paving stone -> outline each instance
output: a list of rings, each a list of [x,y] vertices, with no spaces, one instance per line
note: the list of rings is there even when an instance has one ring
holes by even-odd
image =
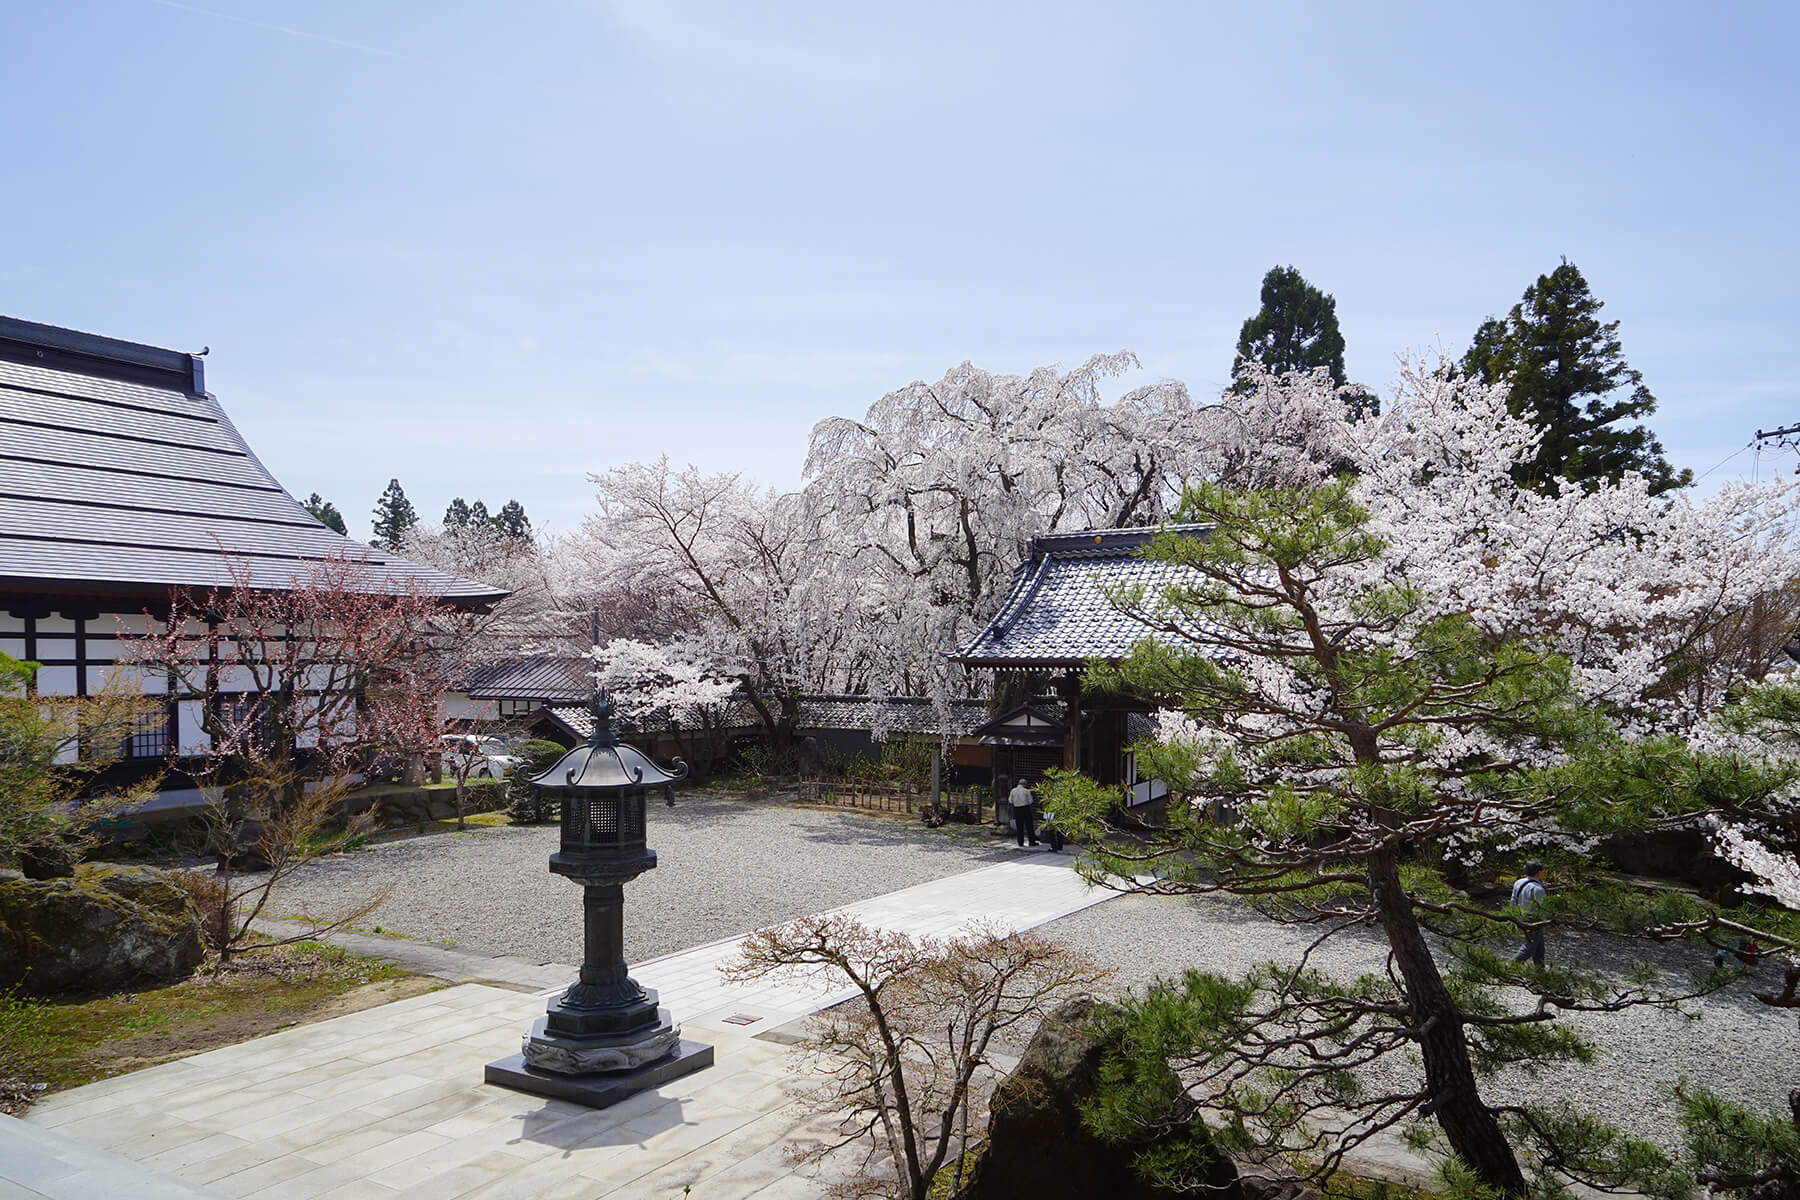
[[[735,957],[740,939],[728,939],[642,964],[633,975],[659,991],[689,1035],[716,1046],[717,1065],[599,1111],[510,1092],[480,1083],[483,1064],[514,1051],[528,1024],[575,973],[571,966],[537,972],[538,995],[469,983],[280,1033],[57,1096],[32,1114],[29,1135],[49,1139],[55,1129],[91,1146],[109,1145],[229,1196],[523,1197],[673,1196],[691,1182],[711,1200],[742,1196],[818,1196],[823,1182],[790,1166],[783,1143],[817,1122],[787,1092],[798,1066],[786,1048],[754,1036],[789,1025],[848,990],[770,980],[731,986],[718,979],[717,966]],[[845,911],[872,925],[915,933],[956,930],[974,910],[1021,929],[1112,897],[1089,889],[1066,866],[1008,862],[850,906]],[[759,1018],[750,1026],[726,1025],[722,1019],[744,1011]],[[512,971],[517,965],[486,958],[481,966]],[[13,1168],[0,1157],[0,1192]]]

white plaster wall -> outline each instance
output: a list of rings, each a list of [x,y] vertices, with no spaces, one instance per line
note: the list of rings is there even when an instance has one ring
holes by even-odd
[[[40,694],[59,696],[73,696],[77,694],[77,682],[76,669],[71,666],[42,667],[38,672],[37,685]]]
[[[211,746],[210,737],[202,729],[202,702],[190,700],[177,703],[177,741],[180,753],[186,755],[204,754]]]
[[[153,629],[161,630],[164,626],[159,622],[153,622],[140,613],[130,614],[103,614],[98,622],[90,622],[88,627],[90,632],[108,632],[123,635],[145,635]]]
[[[73,659],[76,655],[76,644],[74,638],[47,638],[39,635],[36,646],[37,656],[40,661],[44,659]]]
[[[498,719],[498,702],[494,700],[478,700],[459,692],[447,692],[441,701],[441,714],[444,721],[489,721]]]

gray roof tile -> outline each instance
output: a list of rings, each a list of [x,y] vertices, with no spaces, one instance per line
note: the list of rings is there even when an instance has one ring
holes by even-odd
[[[481,668],[471,677],[467,690],[470,696],[480,699],[539,700],[549,702],[584,703],[592,690],[585,660],[540,656],[507,660]]]
[[[887,733],[940,733],[940,724],[933,699],[922,697],[882,697],[824,695],[800,697],[800,730],[872,731],[878,728]],[[984,700],[953,699],[947,702],[952,734],[966,737],[987,720],[987,706]],[[584,705],[550,704],[547,710],[579,736],[586,737],[592,728],[591,715]],[[755,712],[746,701],[734,701],[724,718],[725,728],[748,729],[758,724]]]
[[[1030,552],[996,615],[983,630],[950,657],[970,666],[1074,666],[1091,659],[1118,660],[1128,654],[1133,645],[1151,635],[1151,629],[1114,607],[1107,595],[1119,586],[1141,585],[1150,590],[1193,578],[1188,570],[1141,556],[1141,551],[1156,529],[1096,530],[1034,537]],[[1203,537],[1205,526],[1171,526],[1172,531]]]
[[[899,697],[833,696],[803,696],[800,701],[800,727],[804,729],[874,730],[896,733],[941,733],[946,720],[930,697]],[[985,700],[952,699],[945,702],[950,732],[959,736],[969,734],[989,718]]]
[[[0,591],[53,590],[87,583],[118,591],[176,586],[231,586],[228,556],[247,565],[259,587],[285,588],[307,563],[340,553],[364,559],[373,574],[405,586],[415,583],[453,602],[481,605],[501,599],[504,591],[418,565],[342,537],[322,526],[268,474],[211,394],[196,391],[197,361],[188,355],[0,317],[0,557]]]

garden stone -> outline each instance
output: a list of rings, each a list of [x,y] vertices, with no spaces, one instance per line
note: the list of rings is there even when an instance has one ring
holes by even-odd
[[[1136,1176],[1130,1161],[1143,1145],[1104,1145],[1082,1126],[1080,1106],[1095,1094],[1104,1044],[1089,1033],[1090,1020],[1101,1006],[1093,998],[1081,997],[1062,1004],[1045,1019],[1012,1074],[999,1085],[992,1099],[988,1141],[962,1194],[963,1200],[998,1200],[1018,1196],[1055,1200],[1104,1196],[1112,1200],[1157,1200],[1178,1195],[1146,1184]],[[1216,1200],[1244,1200],[1234,1166],[1220,1153],[1209,1181],[1208,1194]]]
[[[26,992],[45,995],[76,991],[108,991],[135,984],[172,982],[188,976],[204,957],[199,914],[188,894],[162,872],[149,868],[84,863],[75,867],[72,877],[41,881],[21,878],[0,880],[0,988],[18,985]]]

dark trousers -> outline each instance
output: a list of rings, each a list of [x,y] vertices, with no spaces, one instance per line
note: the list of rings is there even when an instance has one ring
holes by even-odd
[[[1029,840],[1031,845],[1038,845],[1036,826],[1036,804],[1013,808],[1015,824],[1017,844],[1023,846]]]
[[[1527,931],[1523,945],[1513,957],[1512,961],[1517,963],[1529,960],[1539,967],[1545,966],[1545,934],[1541,927]]]

